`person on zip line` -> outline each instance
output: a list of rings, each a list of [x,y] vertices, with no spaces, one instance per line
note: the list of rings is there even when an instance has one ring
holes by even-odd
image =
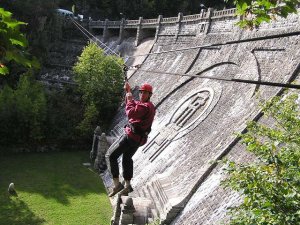
[[[107,164],[113,178],[114,187],[112,191],[108,196],[111,197],[118,193],[122,195],[126,195],[133,191],[130,183],[133,176],[133,162],[132,158],[135,153],[140,146],[144,145],[147,141],[148,134],[150,133],[155,114],[155,108],[150,99],[152,95],[153,89],[151,85],[146,83],[140,86],[139,91],[139,101],[134,100],[131,92],[131,88],[128,82],[126,80],[124,87],[126,93],[125,102],[125,111],[128,118],[128,124],[124,128],[125,132],[108,150],[106,154],[106,158]],[[125,183],[125,185],[122,184],[119,179],[119,170],[118,159],[122,154],[122,158],[123,176]]]

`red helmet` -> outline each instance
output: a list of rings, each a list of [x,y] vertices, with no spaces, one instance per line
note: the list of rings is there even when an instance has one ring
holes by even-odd
[[[152,93],[153,88],[152,87],[150,84],[144,83],[146,84],[141,85],[139,89],[141,91],[147,91],[151,93]]]

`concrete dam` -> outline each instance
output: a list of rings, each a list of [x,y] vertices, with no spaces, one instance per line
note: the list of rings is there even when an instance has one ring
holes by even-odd
[[[235,9],[219,11],[210,10],[196,15],[185,16],[181,14],[173,18],[164,18],[160,16],[156,19],[146,20],[142,18],[132,21],[90,21],[89,29],[100,36],[109,46],[110,40],[115,40],[116,48],[120,48],[124,40],[131,39],[138,51],[134,52],[120,51],[130,66],[139,64],[139,68],[129,71],[129,83],[134,89],[133,95],[138,96],[138,86],[146,81],[154,86],[152,101],[156,106],[157,112],[147,144],[139,148],[134,157],[134,176],[132,183],[134,191],[127,197],[116,197],[112,199],[115,210],[113,219],[115,224],[145,224],[149,221],[159,219],[159,224],[184,225],[216,225],[228,221],[227,208],[237,204],[242,200],[239,194],[223,188],[219,183],[226,177],[223,164],[217,162],[225,157],[238,162],[245,162],[253,160],[253,156],[248,153],[235,134],[245,130],[247,121],[258,120],[262,117],[258,101],[267,100],[276,95],[282,94],[283,87],[227,81],[234,79],[283,83],[298,82],[300,69],[300,15],[292,14],[285,19],[280,18],[268,24],[263,24],[256,30],[242,30],[234,24],[240,20],[235,15]],[[111,124],[111,132],[106,135],[108,139],[117,139],[123,132],[123,128],[127,121],[122,105]],[[107,171],[100,175],[109,190],[112,186],[112,179]],[[98,151],[105,151],[104,143],[99,142]],[[145,45],[144,51],[139,47]]]

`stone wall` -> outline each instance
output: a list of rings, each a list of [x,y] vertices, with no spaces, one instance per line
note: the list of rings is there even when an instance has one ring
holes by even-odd
[[[238,19],[220,18],[211,23],[207,33],[198,32],[199,24],[181,26],[179,34],[194,34],[174,37],[172,32],[176,29],[174,25],[164,25],[158,34],[157,40],[153,47],[151,52],[159,52],[190,47],[192,49],[149,55],[145,60],[139,70],[132,75],[129,81],[133,88],[145,82],[151,83],[154,87],[154,93],[152,99],[157,108],[157,112],[148,143],[140,148],[134,156],[134,177],[132,184],[135,191],[129,195],[134,198],[143,198],[153,201],[152,217],[160,217],[161,224],[183,225],[198,224],[215,225],[227,220],[226,209],[240,201],[240,196],[222,188],[219,183],[224,177],[222,166],[213,162],[226,156],[237,161],[244,161],[253,160],[252,156],[246,153],[236,137],[235,133],[245,130],[247,121],[260,118],[260,109],[258,105],[258,97],[265,100],[280,93],[283,89],[275,87],[223,81],[209,78],[234,79],[243,79],[259,81],[280,82],[284,83],[293,81],[299,75],[300,49],[299,38],[300,20],[298,15],[291,15],[286,19],[280,19],[270,24],[264,24],[257,30],[240,30],[233,25]],[[126,122],[126,118],[121,107],[112,132],[118,133]],[[111,182],[107,173],[102,175],[106,186],[110,189]],[[191,76],[174,76],[167,73],[177,73],[201,76],[197,78]],[[161,75],[150,71],[162,71]],[[135,88],[134,95],[138,94]]]
[[[110,21],[107,19],[104,21],[96,21],[90,20],[88,26],[91,31],[98,30],[98,33],[103,33],[103,40],[106,42],[111,36],[112,31],[116,32],[117,28],[119,31],[119,44],[127,36],[135,36],[136,39],[135,43],[137,47],[145,37],[154,36],[156,41],[158,36],[170,36],[174,35],[176,40],[179,35],[190,36],[194,36],[200,33],[205,34],[210,32],[210,27],[213,26],[212,32],[222,31],[220,27],[228,32],[230,32],[233,25],[230,21],[232,20],[236,20],[235,9],[229,9],[217,11],[211,8],[209,8],[207,12],[202,10],[200,14],[183,16],[180,12],[177,17],[162,18],[164,17],[160,14],[157,19],[144,19],[141,17],[137,20],[132,20]],[[224,20],[229,20],[228,24],[226,27]],[[199,26],[195,26],[196,23]]]

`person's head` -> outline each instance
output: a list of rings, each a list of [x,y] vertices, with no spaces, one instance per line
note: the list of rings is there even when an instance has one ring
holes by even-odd
[[[153,88],[152,87],[150,84],[144,83],[144,84],[140,86],[139,91],[139,97],[141,102],[146,102],[150,100],[150,98],[152,95]]]

